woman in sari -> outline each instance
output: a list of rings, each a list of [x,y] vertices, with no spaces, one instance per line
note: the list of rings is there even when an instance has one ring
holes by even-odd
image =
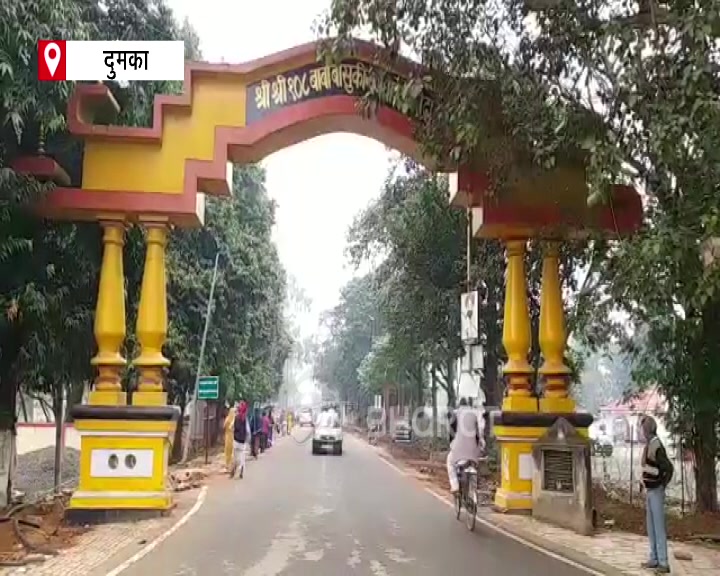
[[[230,406],[223,426],[224,428],[224,453],[227,473],[231,473],[233,469],[233,435],[234,423],[236,411]]]

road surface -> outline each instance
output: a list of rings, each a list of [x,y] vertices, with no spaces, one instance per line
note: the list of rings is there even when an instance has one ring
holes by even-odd
[[[468,532],[463,523],[455,519],[453,510],[412,480],[401,475],[385,463],[362,441],[346,435],[344,455],[312,456],[309,442],[300,444],[291,437],[285,438],[257,461],[250,462],[244,480],[221,480],[211,486],[204,505],[189,522],[149,554],[123,572],[122,576],[220,576],[229,575],[262,576],[290,575],[305,576],[425,576],[478,574],[510,576],[580,576],[588,573],[524,546],[479,524],[474,533]],[[293,435],[300,439],[309,432],[296,429]]]

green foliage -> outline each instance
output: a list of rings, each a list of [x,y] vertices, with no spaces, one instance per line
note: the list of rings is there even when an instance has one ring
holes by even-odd
[[[423,403],[427,366],[434,370],[438,382],[453,403],[456,360],[464,353],[460,337],[460,295],[467,285],[466,214],[449,205],[447,179],[432,175],[412,163],[407,163],[389,174],[381,195],[356,220],[349,233],[349,254],[355,265],[382,257],[382,262],[365,281],[375,300],[373,339],[368,345],[366,332],[333,332],[325,350],[347,386],[359,386],[364,394],[376,393],[388,382],[405,387],[416,402]],[[489,405],[500,405],[504,391],[499,369],[504,357],[501,339],[503,314],[505,262],[503,244],[490,240],[475,240],[472,247],[470,286],[484,294],[479,311],[481,341],[485,355],[485,371],[482,383]],[[594,245],[568,243],[561,254],[563,286],[573,297],[570,309],[571,325],[577,324],[600,292],[589,280],[578,286],[578,268],[585,267],[588,271],[585,278],[595,277],[586,260]],[[528,255],[529,296],[533,330],[532,361],[539,367],[538,323],[542,255],[538,245]],[[346,300],[345,305],[332,312],[333,321],[364,312],[352,309],[353,300]],[[337,349],[354,349],[353,362],[340,364],[338,359],[348,359]]]
[[[188,58],[200,58],[199,41],[189,21],[180,26],[163,0],[85,0],[16,2],[5,0],[0,2],[3,33],[0,37],[0,130],[0,394],[4,428],[14,424],[14,400],[17,389],[53,394],[58,389],[76,389],[94,377],[89,361],[95,349],[92,327],[101,254],[100,228],[95,224],[48,223],[34,217],[27,208],[49,188],[8,168],[14,156],[44,149],[68,171],[75,186],[81,183],[81,145],[63,130],[65,109],[72,83],[39,83],[36,79],[36,42],[38,38],[106,39],[185,39]],[[282,315],[285,289],[284,273],[270,235],[275,210],[265,191],[263,170],[253,166],[235,170],[232,200],[208,201],[206,230],[174,231],[168,249],[168,293],[170,322],[166,354],[172,361],[168,382],[171,399],[183,404],[194,381],[215,254],[221,252],[219,277],[204,370],[220,375],[228,398],[268,398],[280,385],[282,366],[291,345]],[[137,354],[134,330],[145,252],[142,230],[136,227],[128,232],[125,249],[126,290],[128,301],[128,335],[124,352],[130,360]],[[123,86],[109,84],[122,108],[121,124],[149,124],[156,93],[178,91],[180,83],[140,82]],[[132,386],[136,374],[128,369],[126,384]]]
[[[168,353],[172,360],[170,375],[173,384],[172,395],[181,401],[192,391],[203,329],[215,255],[220,252],[219,270],[204,363],[204,372],[219,375],[229,401],[241,399],[265,401],[276,393],[282,381],[282,366],[291,349],[291,341],[286,329],[283,310],[286,289],[284,272],[271,238],[271,230],[274,220],[274,206],[264,190],[264,173],[260,167],[234,168],[232,198],[208,201],[205,227],[200,230],[177,231],[173,236],[168,256],[169,304],[173,312],[169,332]]]
[[[625,343],[634,356],[637,385],[658,384],[673,405],[673,419],[693,444],[697,461],[698,504],[702,510],[717,510],[715,459],[719,450],[720,400],[717,377],[719,288],[718,266],[701,266],[700,246],[718,235],[718,198],[720,194],[720,108],[717,103],[720,92],[720,14],[714,1],[662,3],[652,0],[640,3],[592,2],[561,0],[506,0],[488,3],[475,0],[440,0],[378,4],[371,0],[334,0],[320,33],[340,35],[332,49],[345,49],[350,35],[362,31],[386,47],[390,59],[402,48],[409,48],[430,68],[428,73],[407,83],[432,88],[438,96],[432,114],[420,119],[423,144],[430,152],[450,153],[459,160],[476,154],[501,182],[522,159],[546,168],[569,153],[587,166],[591,190],[590,203],[606,198],[610,183],[635,183],[647,192],[646,226],[638,236],[605,249],[598,246],[592,259],[590,283],[603,310],[599,312],[582,303],[571,317],[577,337],[594,349],[621,335],[608,329],[608,308],[624,309],[644,345]],[[410,99],[422,91],[410,88],[402,92]]]
[[[423,372],[418,365],[435,365],[441,377],[441,383],[452,398],[453,390],[451,385],[453,366],[462,349],[459,337],[460,321],[458,306],[463,272],[462,257],[463,241],[462,212],[450,209],[446,179],[432,177],[415,166],[407,164],[404,174],[391,174],[378,201],[370,205],[355,222],[349,234],[349,252],[357,266],[364,257],[375,256],[382,253],[385,257],[377,272],[380,308],[386,338],[377,342],[372,359],[375,364],[381,359],[384,367],[377,375],[388,373],[394,381],[403,382],[407,377],[418,386],[422,384]],[[366,383],[376,388],[382,383],[375,381]]]
[[[373,339],[376,335],[378,312],[377,297],[374,278],[370,274],[350,281],[342,290],[339,304],[329,312],[326,322],[331,337],[326,341],[320,351],[315,372],[316,378],[337,390],[343,400],[362,404],[369,403],[371,397],[367,388],[360,385],[358,370],[361,364],[372,348]]]

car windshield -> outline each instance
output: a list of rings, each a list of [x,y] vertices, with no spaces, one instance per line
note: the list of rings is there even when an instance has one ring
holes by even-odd
[[[330,428],[335,428],[340,427],[338,415],[334,412],[329,411],[321,413],[318,423],[319,427]]]

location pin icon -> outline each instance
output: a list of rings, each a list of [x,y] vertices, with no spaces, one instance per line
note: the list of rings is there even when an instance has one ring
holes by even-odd
[[[61,51],[59,47],[56,43],[52,42],[46,45],[44,51],[44,55],[45,61],[51,76],[54,77],[56,71],[58,67],[61,57]]]

